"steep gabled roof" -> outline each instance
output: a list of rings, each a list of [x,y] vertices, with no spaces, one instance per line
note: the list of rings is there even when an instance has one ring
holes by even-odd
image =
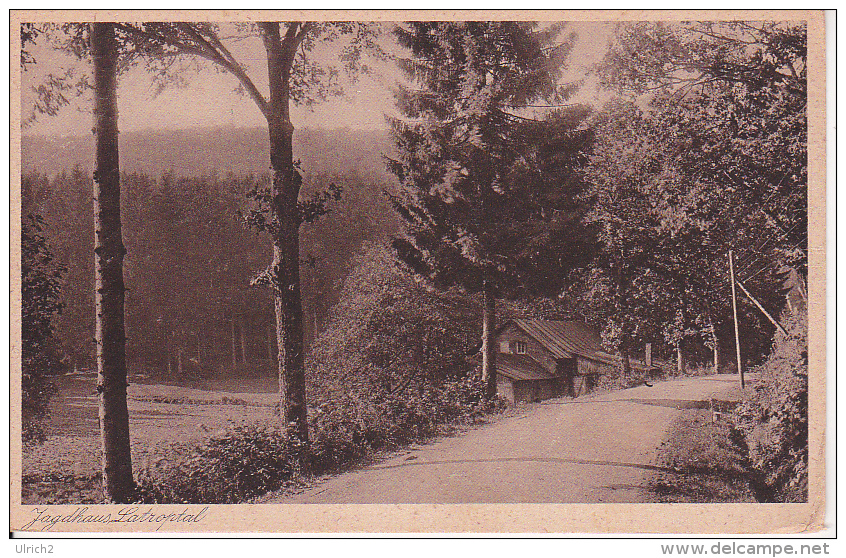
[[[517,381],[526,380],[541,380],[552,379],[555,377],[545,368],[529,356],[525,355],[517,355],[505,353],[498,353],[496,357],[496,371],[497,373]]]
[[[572,358],[574,354],[596,360],[604,360],[599,353],[603,353],[602,341],[598,332],[590,326],[581,322],[532,319],[514,319],[514,323],[527,334],[534,338],[553,354],[557,358]]]

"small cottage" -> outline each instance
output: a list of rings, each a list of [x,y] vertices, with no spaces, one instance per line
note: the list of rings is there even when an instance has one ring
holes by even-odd
[[[514,403],[538,401],[565,395],[576,397],[593,390],[600,375],[612,373],[619,367],[620,357],[604,352],[599,332],[583,322],[530,319],[514,319],[506,322],[500,329],[497,336],[498,353],[496,362],[498,394]],[[655,367],[632,359],[631,366],[634,371],[649,371]]]

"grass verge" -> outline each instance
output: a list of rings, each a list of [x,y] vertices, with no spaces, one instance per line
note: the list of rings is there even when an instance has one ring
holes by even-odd
[[[653,502],[666,503],[749,503],[757,501],[751,488],[748,459],[731,418],[726,415],[715,421],[710,409],[685,409],[673,424],[667,439],[663,442],[659,451],[659,465],[668,469],[654,474],[648,485],[648,492]]]

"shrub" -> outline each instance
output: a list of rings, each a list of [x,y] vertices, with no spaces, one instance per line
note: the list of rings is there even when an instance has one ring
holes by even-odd
[[[338,472],[359,463],[379,450],[391,450],[442,433],[445,426],[467,421],[477,422],[482,415],[503,410],[505,403],[500,399],[488,400],[484,399],[484,385],[475,374],[462,379],[445,383],[439,386],[410,384],[403,391],[354,394],[325,403],[310,412],[310,441],[306,446],[274,426],[258,424],[234,427],[194,447],[175,445],[165,449],[140,475],[138,500],[151,503],[236,503],[296,483],[302,475]]]
[[[158,463],[147,467],[139,480],[139,501],[151,503],[235,503],[280,488],[297,475],[305,453],[302,444],[274,426],[263,424],[231,427],[224,433],[208,439],[197,446],[174,445],[167,449],[164,455],[157,458]]]
[[[753,371],[759,373],[759,383],[755,388],[753,396],[736,410],[736,422],[748,447],[751,465],[760,478],[763,485],[760,497],[767,501],[793,502],[807,500],[808,465],[808,370],[807,347],[807,315],[803,312],[790,316],[786,324],[787,335],[777,334],[773,350],[767,360]]]
[[[172,448],[164,464],[144,474],[142,499],[159,502],[229,503],[239,501],[283,487],[286,482],[296,482],[298,475],[336,472],[352,466],[379,451],[392,450],[439,434],[455,423],[478,420],[481,416],[504,408],[502,399],[486,400],[478,374],[470,372],[475,363],[466,355],[475,338],[475,321],[480,312],[476,302],[457,293],[440,293],[424,289],[398,269],[388,248],[374,244],[365,249],[345,284],[341,302],[334,309],[327,329],[314,344],[309,360],[308,390],[317,407],[309,409],[310,442],[306,447],[288,439],[285,433],[269,427],[238,427],[195,448]]]
[[[60,357],[53,335],[53,319],[62,311],[61,294],[61,279],[65,269],[56,263],[43,233],[45,223],[39,215],[30,215],[22,221],[21,241],[22,321],[22,427],[23,441],[28,444],[42,442],[45,436],[41,422],[47,417],[49,401],[56,391],[51,379],[61,368]]]

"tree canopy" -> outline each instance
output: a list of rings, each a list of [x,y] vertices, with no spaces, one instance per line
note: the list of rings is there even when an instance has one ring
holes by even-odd
[[[677,346],[692,338],[713,347],[729,335],[731,323],[727,255],[730,250],[739,255],[739,277],[775,316],[784,305],[785,265],[805,274],[807,262],[807,153],[805,29],[803,25],[738,22],[638,23],[619,25],[616,42],[598,68],[604,85],[633,100],[612,102],[596,117],[597,139],[584,179],[591,185],[583,199],[590,207],[586,221],[595,225],[602,248],[582,281],[582,296],[595,320],[605,324],[608,343],[618,347],[660,337]],[[749,303],[742,301],[742,327],[751,359],[759,359],[767,352],[773,328]]]
[[[531,283],[525,264],[548,262],[554,258],[544,250],[541,239],[571,237],[577,221],[573,193],[577,186],[575,169],[591,136],[582,124],[589,111],[584,107],[562,108],[539,122],[518,113],[538,100],[561,101],[573,90],[557,85],[561,67],[575,40],[571,34],[562,38],[559,26],[539,30],[535,24],[512,22],[459,22],[451,23],[414,23],[396,30],[400,42],[410,50],[413,57],[401,63],[409,77],[416,80],[420,89],[399,88],[396,103],[405,118],[391,122],[400,155],[389,163],[389,168],[398,176],[405,189],[393,200],[407,227],[409,236],[394,243],[401,259],[437,286],[458,285],[475,293],[488,281],[503,295],[513,295]]]

